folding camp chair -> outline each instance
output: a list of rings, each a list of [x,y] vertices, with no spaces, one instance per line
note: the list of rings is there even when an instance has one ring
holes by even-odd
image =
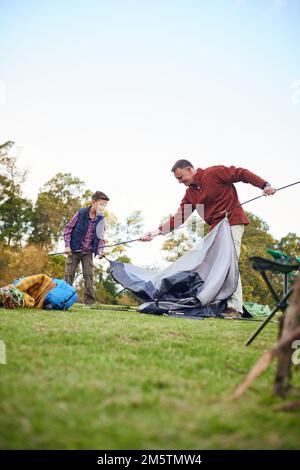
[[[252,342],[276,313],[280,310],[282,310],[283,314],[288,305],[288,299],[292,293],[293,287],[289,285],[289,276],[290,276],[300,269],[300,259],[293,260],[289,257],[282,257],[274,256],[275,250],[266,250],[270,252],[274,251],[274,253],[270,253],[277,259],[281,259],[281,262],[271,260],[256,256],[250,257],[249,259],[252,265],[252,268],[256,270],[260,273],[267,285],[276,302],[276,304],[270,314],[259,327],[250,337],[244,345],[249,346]],[[267,271],[277,274],[283,274],[283,292],[281,297],[275,290],[267,274]]]

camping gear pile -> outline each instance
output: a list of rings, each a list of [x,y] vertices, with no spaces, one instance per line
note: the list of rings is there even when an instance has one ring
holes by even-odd
[[[24,308],[41,308],[49,310],[67,310],[75,303],[78,298],[78,296],[74,288],[68,284],[63,280],[51,278],[45,274],[36,274],[38,275],[27,276],[12,282],[12,284],[5,286],[0,289],[0,306],[1,306],[7,309]]]

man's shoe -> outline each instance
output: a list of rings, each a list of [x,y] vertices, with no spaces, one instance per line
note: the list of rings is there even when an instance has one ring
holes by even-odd
[[[225,317],[224,318],[242,318],[242,314],[237,310],[229,307],[221,314]]]

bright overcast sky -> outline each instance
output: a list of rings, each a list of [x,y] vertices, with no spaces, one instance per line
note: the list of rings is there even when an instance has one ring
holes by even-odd
[[[204,168],[216,164],[233,165],[247,168],[278,187],[300,180],[300,53],[300,0],[165,0],[134,1],[120,0],[26,1],[0,0],[0,142],[13,139],[20,149],[19,164],[30,169],[30,173],[25,190],[26,195],[34,199],[40,186],[58,172],[70,172],[84,180],[88,188],[105,191],[111,198],[110,209],[120,218],[136,209],[142,210],[145,220],[145,229],[155,229],[163,216],[175,210],[184,193],[184,187],[179,186],[170,171],[172,165],[180,156],[190,159],[196,167]],[[245,207],[266,220],[274,237],[280,237],[291,231],[300,233],[299,185]],[[159,243],[156,239],[152,244],[142,244],[134,249],[134,261],[151,264],[160,261]],[[240,182],[237,186],[241,201],[260,195],[260,190]]]

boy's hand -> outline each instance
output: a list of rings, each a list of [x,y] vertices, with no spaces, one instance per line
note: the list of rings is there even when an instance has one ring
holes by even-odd
[[[65,247],[65,251],[64,251],[66,255],[71,255],[72,252],[70,247]]]

